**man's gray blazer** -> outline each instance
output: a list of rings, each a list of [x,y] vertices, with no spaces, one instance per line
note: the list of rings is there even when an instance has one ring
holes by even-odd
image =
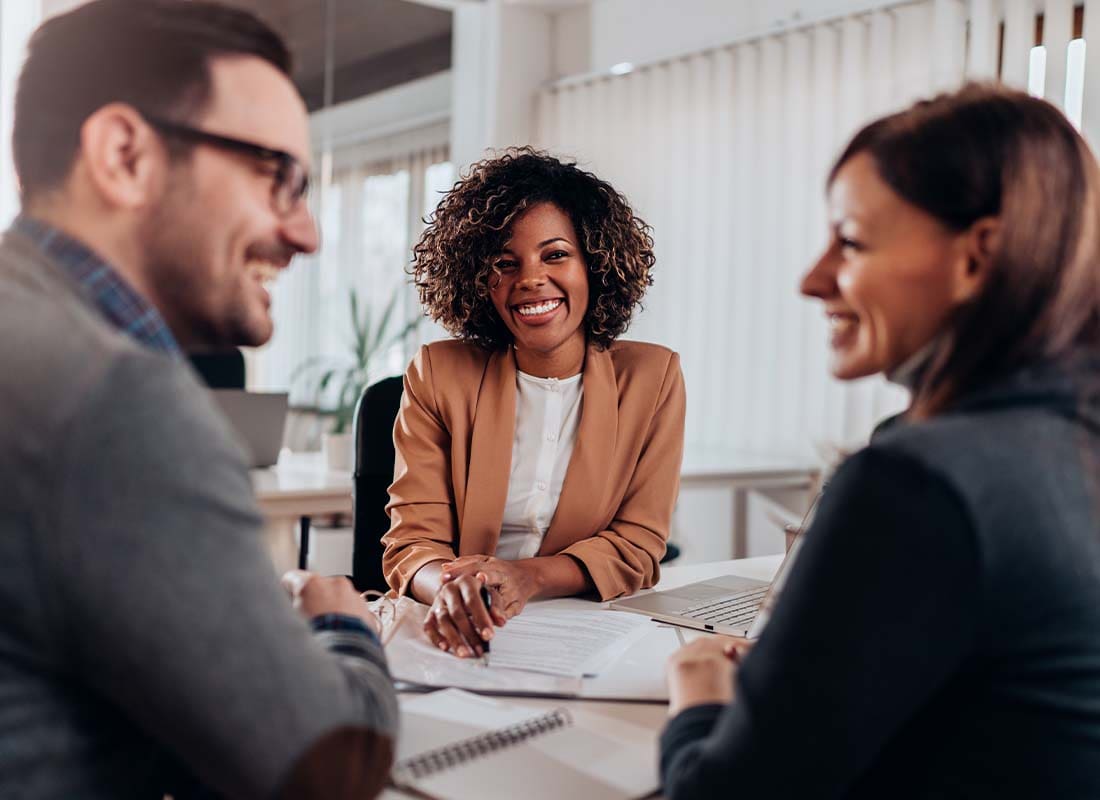
[[[291,607],[269,560],[242,450],[184,360],[146,349],[109,325],[71,277],[22,236],[10,231],[0,242],[0,797],[159,798],[179,774],[233,797],[269,797],[280,791],[297,761],[316,743],[340,728],[376,732],[385,770],[396,723],[396,703],[380,647],[357,631],[314,633]]]

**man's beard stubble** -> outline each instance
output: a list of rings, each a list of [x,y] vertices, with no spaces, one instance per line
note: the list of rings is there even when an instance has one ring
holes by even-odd
[[[212,267],[217,249],[210,241],[211,229],[217,230],[217,219],[203,219],[203,204],[195,202],[190,171],[181,165],[176,168],[162,198],[140,226],[140,235],[150,285],[157,296],[151,298],[183,349],[194,352],[213,351],[240,346],[260,346],[270,338],[270,331],[258,332],[250,321],[241,283],[248,276],[232,273],[223,277],[220,284]],[[261,250],[271,251],[270,247],[259,246]]]

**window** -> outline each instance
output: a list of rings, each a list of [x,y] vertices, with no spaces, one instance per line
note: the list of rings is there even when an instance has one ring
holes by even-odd
[[[401,157],[350,167],[335,172],[329,187],[315,191],[310,200],[321,231],[322,249],[312,256],[298,257],[272,290],[275,333],[270,344],[257,353],[251,371],[251,389],[290,390],[292,403],[299,406],[330,405],[334,397],[315,395],[308,365],[346,365],[353,362],[353,336],[350,314],[350,296],[354,290],[361,310],[368,309],[375,326],[389,302],[396,296],[395,307],[386,330],[394,335],[420,314],[418,299],[407,272],[413,246],[423,227],[422,219],[433,211],[441,194],[453,183],[454,169],[448,160],[446,148],[431,148]],[[425,320],[413,333],[371,359],[371,380],[402,372],[420,342],[442,338],[443,332]]]

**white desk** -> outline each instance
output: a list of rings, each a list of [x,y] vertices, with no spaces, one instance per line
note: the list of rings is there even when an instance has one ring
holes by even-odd
[[[335,472],[328,469],[321,453],[291,453],[285,450],[275,467],[251,470],[252,485],[261,511],[266,519],[273,555],[277,568],[282,571],[298,564],[299,540],[308,541],[309,520],[314,516],[333,514],[351,514],[353,510],[353,481],[351,472]]]
[[[583,707],[587,712],[611,719],[631,723],[651,731],[653,736],[653,758],[657,759],[657,739],[667,720],[667,705],[662,703],[618,702],[523,697],[514,701],[543,711],[561,707],[570,708]],[[769,581],[778,569],[783,556],[769,556],[759,558],[735,560],[679,567],[669,567],[662,570],[662,577],[656,589],[668,589],[719,575],[732,574]],[[386,798],[403,798],[409,796],[390,788],[382,796]],[[698,636],[705,636],[709,634],[684,629],[685,638],[689,640]]]
[[[753,491],[767,491],[787,489],[810,490],[820,469],[808,460],[792,456],[756,454],[727,448],[712,447],[686,450],[681,474],[681,503],[685,502],[684,492],[699,488],[719,488],[729,490],[731,498],[731,553],[736,557],[743,557],[748,551],[748,494]]]
[[[691,583],[723,575],[735,575],[769,582],[777,571],[784,557],[780,555],[755,558],[731,560],[684,566],[671,566],[662,568],[660,580],[654,590],[664,590],[676,588]]]

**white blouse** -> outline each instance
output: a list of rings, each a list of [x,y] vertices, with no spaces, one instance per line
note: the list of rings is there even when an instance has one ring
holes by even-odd
[[[539,378],[517,371],[516,421],[509,484],[500,536],[495,555],[499,558],[511,560],[535,557],[555,512],[574,445],[581,412],[583,391],[580,374],[564,379]]]

